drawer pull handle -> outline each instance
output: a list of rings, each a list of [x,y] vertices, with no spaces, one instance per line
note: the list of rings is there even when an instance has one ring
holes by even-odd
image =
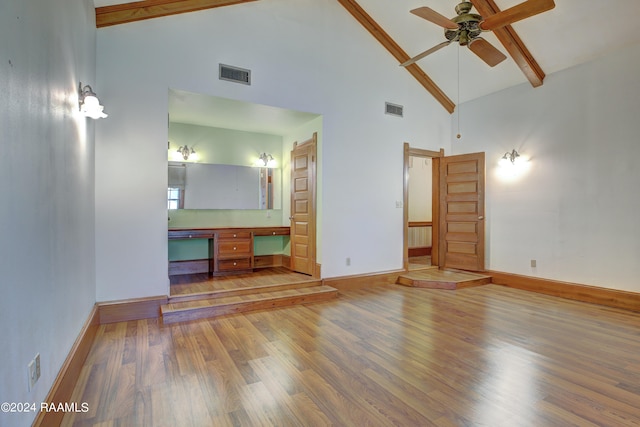
[[[271,234],[276,235],[276,232],[275,231]]]
[[[235,247],[233,247],[234,252],[237,248]]]
[[[237,266],[237,263],[235,262],[232,264],[235,266]]]
[[[189,235],[189,238],[192,238],[192,235]]]
[[[233,237],[236,238],[237,236],[238,235],[234,234]]]

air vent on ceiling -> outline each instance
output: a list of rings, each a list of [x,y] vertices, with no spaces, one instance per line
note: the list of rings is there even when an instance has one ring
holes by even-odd
[[[219,64],[219,79],[229,81],[250,85],[251,83],[251,71],[246,69],[241,68],[227,65],[223,64]]]
[[[387,114],[396,116],[401,117],[403,116],[403,106],[386,102],[385,105],[385,113]]]

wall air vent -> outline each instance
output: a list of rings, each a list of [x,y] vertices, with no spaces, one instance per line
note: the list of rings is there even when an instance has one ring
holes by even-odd
[[[403,117],[403,106],[386,102],[385,105],[385,113],[391,115],[397,116],[399,117]]]
[[[234,82],[251,85],[251,71],[246,69],[241,68],[227,65],[223,64],[219,64],[219,79]]]

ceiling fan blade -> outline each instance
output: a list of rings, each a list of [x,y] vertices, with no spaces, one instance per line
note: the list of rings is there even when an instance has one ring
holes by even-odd
[[[481,59],[491,67],[493,67],[506,59],[506,56],[500,51],[484,39],[480,37],[478,37],[468,44],[469,49],[474,53]]]
[[[421,59],[431,54],[444,47],[449,45],[452,41],[447,41],[439,44],[417,55],[405,62],[399,65],[405,67],[412,64]]]
[[[444,28],[451,29],[458,29],[458,24],[428,7],[422,7],[411,10],[410,12],[417,16],[418,16],[431,22]]]
[[[555,7],[554,0],[527,0],[517,5],[499,12],[486,18],[480,25],[480,29],[487,31],[494,30],[535,15],[552,9]]]

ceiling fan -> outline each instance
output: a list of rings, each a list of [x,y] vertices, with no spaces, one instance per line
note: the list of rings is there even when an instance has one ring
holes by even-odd
[[[428,7],[422,7],[409,11],[414,14],[444,28],[446,41],[439,44],[419,54],[400,65],[406,67],[448,45],[456,41],[462,46],[466,46],[489,66],[493,67],[507,58],[504,54],[480,36],[483,31],[492,31],[549,10],[555,8],[554,0],[527,0],[519,4],[484,18],[478,14],[470,13],[473,6],[471,2],[464,1],[458,4],[455,9],[457,16],[450,19]]]

